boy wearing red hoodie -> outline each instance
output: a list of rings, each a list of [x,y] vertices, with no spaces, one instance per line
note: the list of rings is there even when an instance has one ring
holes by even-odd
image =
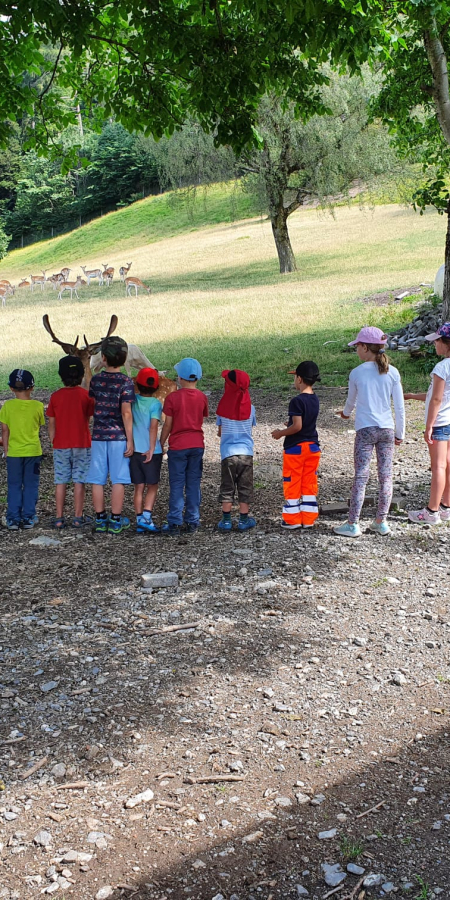
[[[231,510],[236,490],[238,496],[240,515],[237,527],[242,533],[256,526],[256,520],[249,516],[249,506],[253,499],[253,445],[252,429],[256,424],[255,410],[248,391],[250,380],[246,372],[234,369],[222,371],[222,376],[225,380],[224,394],[219,402],[216,413],[217,415],[218,435],[221,439],[221,482],[219,499],[222,503],[222,518],[218,524],[219,531],[229,533],[232,529]]]

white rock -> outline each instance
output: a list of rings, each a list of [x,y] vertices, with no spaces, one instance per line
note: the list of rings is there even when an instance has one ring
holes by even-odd
[[[153,799],[154,795],[153,791],[150,789],[148,789],[128,799],[125,803],[125,807],[128,809],[132,809],[142,803],[150,802]]]
[[[286,797],[276,797],[275,800],[275,805],[276,805],[282,808],[287,808],[291,806],[292,806],[292,801],[290,798]]]
[[[112,886],[106,885],[99,889],[95,896],[95,900],[106,900],[113,894],[114,890]]]
[[[320,832],[317,837],[321,840],[324,840],[331,839],[335,837],[337,833],[337,830],[338,829],[334,828],[329,830]]]
[[[29,541],[29,545],[44,548],[55,548],[62,546],[61,541],[55,539],[44,535],[42,535]]]
[[[243,837],[242,842],[243,843],[253,843],[260,839],[263,835],[263,831],[257,831],[252,833],[251,833]]]
[[[177,573],[173,572],[158,572],[156,573],[149,573],[141,575],[141,582],[144,587],[150,588],[178,587],[178,583],[179,581]]]
[[[49,846],[52,840],[51,835],[48,831],[42,829],[34,836],[33,840],[35,844],[45,847]]]

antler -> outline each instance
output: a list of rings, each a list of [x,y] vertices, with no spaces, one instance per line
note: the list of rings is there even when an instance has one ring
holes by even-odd
[[[106,336],[99,341],[93,344],[89,344],[85,334],[84,337],[85,345],[89,352],[93,354],[97,352],[103,340],[108,337],[114,332],[117,327],[118,321],[117,315],[113,314],[111,318],[108,330]]]
[[[78,334],[74,344],[70,344],[62,341],[56,337],[50,325],[49,317],[46,313],[43,317],[43,323],[44,327],[51,337],[54,342],[60,345],[66,354],[71,355],[78,355],[78,351],[77,347],[79,338]]]

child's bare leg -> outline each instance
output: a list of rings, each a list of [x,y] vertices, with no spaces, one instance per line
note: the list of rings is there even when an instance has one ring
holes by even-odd
[[[447,450],[446,471],[446,477],[445,486],[441,502],[445,507],[450,507],[450,441],[446,443]]]
[[[243,515],[248,515],[249,511],[249,504],[240,502],[239,505],[240,514]]]
[[[222,505],[222,511],[225,513],[231,513],[232,507],[232,503],[230,502],[223,502]]]
[[[121,515],[123,507],[125,490],[123,484],[113,484],[111,492],[111,511],[113,515]]]
[[[65,502],[67,485],[65,484],[57,484],[55,488],[56,514],[56,518],[62,518],[64,513],[64,506]]]
[[[143,502],[144,484],[136,484],[134,487],[134,508],[136,515],[141,515],[143,510]]]
[[[104,499],[104,485],[92,485],[92,497],[94,509],[97,514],[104,512],[105,508]]]
[[[444,492],[446,481],[447,457],[447,442],[441,441],[434,441],[429,447],[431,462],[431,485],[430,492],[429,509],[437,512]]]
[[[80,518],[83,516],[83,512],[85,499],[85,483],[74,483],[73,491],[74,495],[74,512],[76,518]]]
[[[155,503],[158,489],[158,484],[149,484],[147,487],[147,491],[144,504],[144,510],[152,511]]]

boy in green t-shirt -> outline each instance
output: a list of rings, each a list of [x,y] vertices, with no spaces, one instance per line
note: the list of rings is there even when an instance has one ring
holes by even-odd
[[[17,531],[21,524],[24,529],[31,529],[37,522],[36,507],[38,496],[40,469],[42,450],[39,438],[39,428],[45,424],[43,403],[30,399],[34,386],[34,378],[28,370],[16,369],[9,376],[9,386],[15,395],[15,399],[6,401],[0,411],[0,421],[2,428],[3,446],[7,464],[7,476],[8,486],[6,524],[9,530]]]

